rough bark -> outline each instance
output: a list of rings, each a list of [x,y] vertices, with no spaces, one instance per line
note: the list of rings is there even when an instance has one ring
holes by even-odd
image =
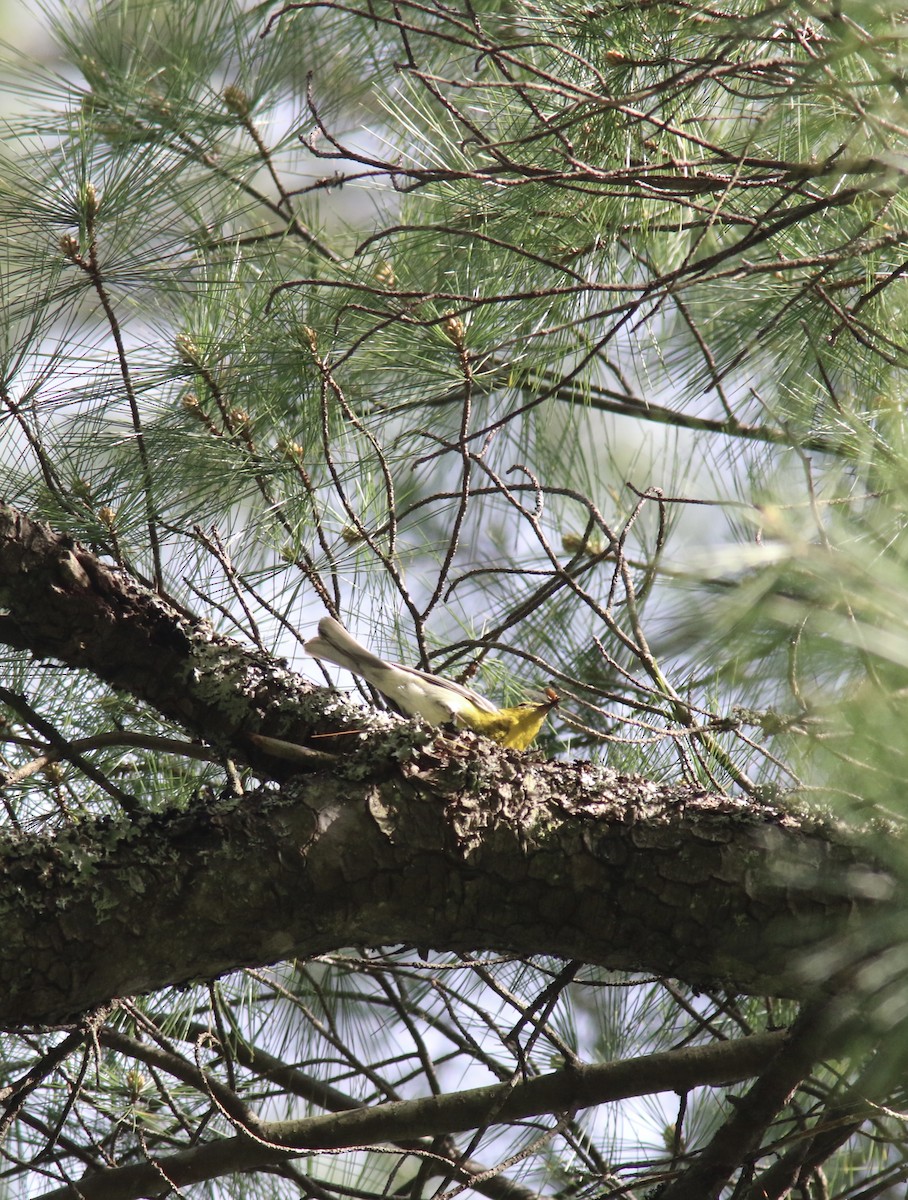
[[[348,731],[363,715],[261,655],[233,644],[50,530],[0,506],[0,639],[86,670],[146,701],[199,737],[256,761],[247,734],[256,730],[304,739],[312,729],[345,729],[345,752],[330,769],[183,811],[83,822],[47,837],[6,836],[0,850],[0,1025],[52,1024],[114,997],[349,945],[384,946],[402,943],[458,951],[481,949],[560,956],[762,993],[801,996],[815,985],[810,952],[823,945],[860,944],[867,914],[880,908],[892,886],[855,836],[806,813],[662,785],[582,763],[543,762],[470,738],[434,741],[421,727],[399,721],[357,736]],[[286,767],[259,756],[259,773],[286,777]]]
[[[797,815],[654,784],[583,764],[517,763],[513,756],[474,746],[456,761],[445,746],[413,758],[396,777],[358,783],[328,774],[290,781],[280,792],[265,789],[204,808],[79,826],[48,838],[7,837],[0,850],[0,1022],[5,1026],[57,1022],[109,998],[218,975],[233,968],[346,947],[405,944],[460,951],[484,948],[524,955],[553,954],[615,968],[663,973],[697,984],[721,982],[742,991],[799,996],[814,984],[803,951],[859,934],[862,917],[873,904],[854,883],[856,866],[868,870],[865,856],[834,828]],[[469,784],[453,787],[453,775],[471,771]]]
[[[360,712],[288,670],[280,661],[222,636],[207,623],[136,583],[123,571],[104,563],[79,543],[10,506],[0,503],[0,614],[0,642],[31,652],[37,658],[56,660],[69,667],[88,671],[100,680],[141,700],[209,745],[229,749],[255,761],[257,754],[246,735],[258,733],[299,741],[314,729],[347,729],[363,720]]]

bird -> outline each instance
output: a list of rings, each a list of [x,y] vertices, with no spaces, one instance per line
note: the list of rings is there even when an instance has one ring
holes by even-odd
[[[520,750],[528,748],[539,732],[550,711],[559,703],[559,696],[551,689],[547,689],[545,701],[538,703],[527,702],[500,709],[486,698],[456,682],[408,666],[384,661],[354,639],[342,624],[329,615],[318,623],[318,636],[305,642],[304,649],[311,657],[329,662],[363,678],[408,716],[418,716],[431,725],[440,726],[452,723],[488,737],[502,746]]]

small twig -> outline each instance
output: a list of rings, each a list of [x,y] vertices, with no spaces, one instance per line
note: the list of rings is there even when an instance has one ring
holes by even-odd
[[[311,768],[336,765],[339,756],[324,751],[316,750],[280,739],[260,734],[249,734],[247,739],[260,750],[273,757]]]
[[[119,322],[107,291],[99,259],[95,223],[100,204],[92,183],[86,183],[82,205],[88,249],[87,258],[82,253],[77,239],[69,234],[61,240],[61,247],[69,260],[88,276],[102,306],[115,344],[121,377],[129,406],[143,481],[146,515],[153,566],[155,585],[160,594],[164,594],[164,580],[157,526],[158,520],[155,501],[154,477],[146,444],[140,412]]]
[[[72,743],[62,736],[56,728],[33,709],[24,696],[0,686],[0,702],[5,703],[52,745],[58,756],[70,762],[119,804],[128,815],[135,816],[142,812],[142,807],[134,796],[123,791],[111,782],[104,773],[96,768],[82,756]]]

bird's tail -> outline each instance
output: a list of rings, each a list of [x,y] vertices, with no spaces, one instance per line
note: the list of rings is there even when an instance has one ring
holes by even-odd
[[[319,636],[308,641],[304,645],[305,651],[314,658],[327,661],[361,676],[367,676],[371,671],[388,667],[386,663],[354,639],[350,634],[338,621],[326,616],[319,622],[318,629]]]

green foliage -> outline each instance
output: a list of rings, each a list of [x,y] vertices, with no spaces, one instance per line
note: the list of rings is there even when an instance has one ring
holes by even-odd
[[[542,750],[753,797],[794,787],[850,820],[885,819],[887,863],[903,879],[904,767],[908,569],[905,559],[905,51],[901,9],[887,2],[585,5],[566,3],[307,3],[278,8],[184,0],[98,1],[56,18],[57,69],[12,62],[2,75],[15,102],[0,151],[0,463],[3,497],[44,518],[238,637],[314,671],[300,644],[329,606],[379,651],[461,677],[505,704],[551,682],[565,697]],[[358,1101],[538,1070],[583,1048],[604,1058],[764,1027],[779,1016],[771,1004],[746,1010],[719,988],[704,998],[592,977],[562,990],[543,1021],[536,1006],[560,967],[433,962],[428,973],[402,954],[381,963],[351,955],[136,1004],[113,1019],[135,1040],[179,1041],[183,1073],[175,1086],[110,1051],[46,1088],[36,1125],[17,1124],[9,1153],[30,1156],[75,1104],[91,1161],[137,1161],[198,1129],[232,1127],[191,1068],[209,1018],[234,1048],[254,1045],[307,1070],[330,1062],[329,1080]],[[29,703],[4,705],[5,814],[24,827],[73,824],[128,797],[148,809],[184,804],[225,780],[221,765],[141,742],[177,733],[155,713],[52,665],[37,670],[11,650],[3,661],[4,685]],[[674,1111],[569,1121],[531,1157],[534,1129],[488,1155],[527,1154],[527,1187],[566,1197],[648,1184],[710,1138],[723,1113],[695,1099],[681,1139]],[[310,1194],[372,1195],[389,1185],[379,1152],[323,1170]],[[829,1169],[839,1195],[849,1195],[848,1169],[901,1186],[897,1154],[854,1138]],[[44,744],[35,722],[55,717],[115,788],[107,791],[64,755],[29,773]],[[297,1075],[279,1088],[258,1063],[254,1099],[287,1113],[315,1103]],[[876,984],[892,1026],[903,971],[890,956]],[[802,1117],[794,1105],[764,1137],[782,1154]],[[804,1087],[820,1106],[836,1089],[824,1074]],[[536,1032],[529,1049],[507,1038],[522,1020]],[[645,1166],[613,1177],[623,1146]],[[212,1070],[243,1073],[220,1046]],[[413,1036],[398,1061],[390,1024]]]

